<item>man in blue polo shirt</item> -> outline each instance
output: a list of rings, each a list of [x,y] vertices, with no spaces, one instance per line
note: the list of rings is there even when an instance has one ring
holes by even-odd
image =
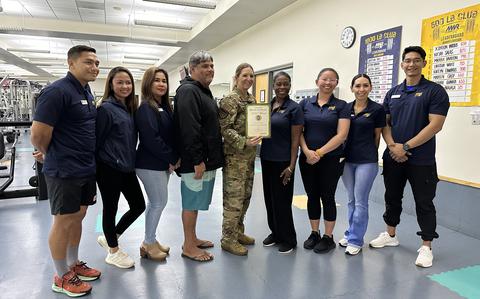
[[[78,250],[82,229],[82,221],[86,214],[87,206],[96,203],[95,164],[95,129],[96,109],[93,96],[87,83],[95,80],[99,72],[96,50],[87,46],[79,45],[71,48],[68,52],[68,61],[69,71],[65,78],[56,81],[42,90],[37,101],[37,105],[31,130],[31,142],[39,150],[34,155],[39,159],[44,159],[43,171],[45,175],[53,220],[49,238],[49,245],[56,272],[52,287],[53,291],[76,297],[89,293],[91,289],[91,285],[82,281],[94,280],[100,277],[100,272],[92,268],[87,267],[85,262],[80,262],[78,258]]]
[[[426,65],[424,49],[418,46],[404,48],[401,66],[406,75],[406,80],[392,89],[385,95],[384,106],[387,116],[387,125],[382,131],[387,147],[383,156],[383,168],[384,182],[386,190],[385,197],[386,210],[383,217],[387,225],[387,231],[382,233],[375,239],[370,242],[370,247],[381,248],[385,246],[398,246],[399,242],[396,236],[396,227],[399,223],[402,210],[402,200],[404,188],[408,179],[412,189],[416,208],[417,220],[421,230],[417,234],[424,240],[415,263],[418,267],[431,267],[433,260],[431,245],[432,240],[439,237],[436,231],[436,211],[433,201],[438,180],[435,158],[435,136],[443,127],[449,107],[449,97],[443,87],[423,77],[422,70]]]

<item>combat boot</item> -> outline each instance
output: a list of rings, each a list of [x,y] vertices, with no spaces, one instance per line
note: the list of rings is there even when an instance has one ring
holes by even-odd
[[[253,245],[255,244],[255,240],[254,238],[249,236],[242,233],[239,233],[238,236],[238,242],[243,245]]]
[[[237,241],[230,241],[232,242],[226,241],[222,241],[221,244],[222,249],[235,255],[242,256],[244,256],[248,254],[248,249],[242,245]]]

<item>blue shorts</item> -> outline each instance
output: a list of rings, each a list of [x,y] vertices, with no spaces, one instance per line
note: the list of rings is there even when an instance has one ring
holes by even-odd
[[[189,210],[193,211],[202,210],[208,210],[210,203],[211,203],[215,180],[216,170],[213,170],[204,172],[202,179],[194,179],[194,173],[181,173],[181,186],[182,206],[183,210]]]

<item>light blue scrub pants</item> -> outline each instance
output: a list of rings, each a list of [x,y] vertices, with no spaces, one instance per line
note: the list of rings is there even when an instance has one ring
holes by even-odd
[[[346,162],[343,173],[342,180],[347,190],[348,200],[348,216],[349,226],[345,233],[345,237],[348,241],[348,245],[355,247],[362,247],[364,243],[364,236],[367,229],[369,216],[368,213],[368,204],[369,194],[378,171],[378,163],[365,163],[359,164]]]

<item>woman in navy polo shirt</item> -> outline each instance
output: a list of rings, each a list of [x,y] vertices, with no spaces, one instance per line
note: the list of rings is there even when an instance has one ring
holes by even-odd
[[[134,80],[129,70],[123,67],[115,67],[110,72],[106,81],[104,96],[98,108],[96,122],[96,153],[97,167],[96,176],[103,203],[103,216],[102,220],[104,235],[97,238],[98,243],[108,251],[105,261],[120,268],[131,268],[134,264],[134,260],[118,247],[118,238],[145,210],[144,198],[135,172],[135,155],[137,139],[133,116],[138,106],[138,102],[134,93]],[[124,194],[130,208],[115,225],[120,193]]]
[[[142,257],[158,261],[165,260],[170,248],[159,243],[156,238],[156,232],[161,215],[167,203],[168,197],[168,183],[170,175],[179,165],[179,157],[175,149],[174,144],[173,111],[169,99],[169,88],[168,75],[165,70],[155,67],[151,67],[145,71],[142,81],[141,96],[141,104],[135,115],[135,121],[139,135],[139,142],[136,159],[136,172],[143,184],[148,197],[145,221],[145,235],[144,240],[140,247],[140,253]]]
[[[348,216],[349,226],[345,233],[344,238],[339,241],[340,246],[346,247],[345,253],[351,255],[355,255],[359,253],[364,243],[363,239],[368,225],[368,202],[369,194],[378,171],[378,147],[382,128],[386,125],[386,115],[383,106],[373,101],[367,97],[372,89],[371,81],[368,75],[364,74],[358,74],[352,80],[351,85],[351,89],[355,96],[355,100],[347,105],[347,109],[350,113],[351,117],[351,122],[345,150],[346,161],[342,179],[347,190],[348,198]]]
[[[303,100],[300,104],[304,114],[305,120],[304,130],[300,140],[302,152],[299,159],[299,165],[304,187],[308,197],[307,208],[312,230],[311,235],[304,243],[304,247],[317,253],[325,253],[336,247],[333,238],[333,231],[336,219],[336,210],[335,193],[339,179],[342,173],[344,164],[343,159],[343,144],[347,137],[350,123],[350,114],[345,108],[347,102],[337,99],[333,94],[334,90],[338,83],[339,75],[333,68],[324,68],[319,73],[315,82],[318,87],[318,94],[314,97]],[[321,212],[320,200],[322,201],[324,214],[325,233],[321,239],[319,228]]]
[[[271,246],[279,243],[279,253],[291,253],[297,244],[291,206],[293,198],[294,172],[298,151],[299,139],[303,126],[303,114],[298,104],[289,98],[291,83],[291,77],[286,72],[279,72],[274,76],[273,85],[275,96],[271,102],[271,138],[263,138],[260,155],[261,159],[264,196],[268,223],[271,233],[263,242],[263,246]]]

